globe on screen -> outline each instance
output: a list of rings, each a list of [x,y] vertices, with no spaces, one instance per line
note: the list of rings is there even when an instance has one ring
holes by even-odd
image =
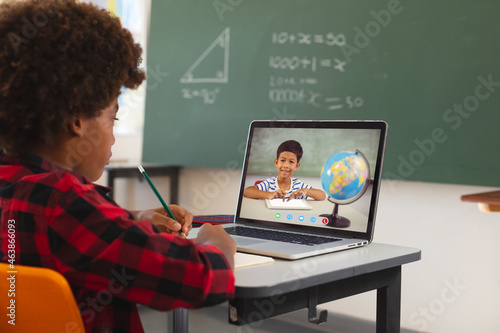
[[[369,183],[370,171],[370,167],[368,162],[364,155],[358,150],[354,152],[350,151],[341,151],[334,154],[328,158],[323,167],[320,176],[322,187],[329,197],[328,199],[335,204],[334,213],[327,215],[321,215],[329,217],[330,221],[329,225],[337,227],[347,227],[351,224],[348,219],[338,216],[338,205],[349,204],[359,199],[365,192]]]

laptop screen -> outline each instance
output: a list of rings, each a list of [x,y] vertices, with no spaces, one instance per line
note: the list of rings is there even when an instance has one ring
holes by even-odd
[[[254,121],[250,126],[235,221],[273,226],[279,228],[313,231],[319,233],[370,239],[372,235],[380,182],[381,171],[386,139],[387,124],[382,121]]]

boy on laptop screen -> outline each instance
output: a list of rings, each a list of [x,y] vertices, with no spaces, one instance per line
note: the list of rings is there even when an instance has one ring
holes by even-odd
[[[287,140],[279,145],[274,163],[276,167],[278,176],[269,178],[246,188],[244,192],[245,197],[256,199],[271,199],[282,198],[282,201],[288,201],[292,199],[304,199],[311,198],[317,200],[325,200],[326,196],[325,192],[315,189],[301,181],[300,179],[292,177],[293,173],[299,168],[301,159],[303,154],[303,149],[299,142],[292,140]]]

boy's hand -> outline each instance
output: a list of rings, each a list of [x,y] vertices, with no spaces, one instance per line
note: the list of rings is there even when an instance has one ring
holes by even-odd
[[[278,189],[278,190],[274,192],[270,192],[269,198],[270,200],[278,198],[283,198],[283,201],[285,201],[286,191],[282,190],[283,189]]]
[[[300,189],[293,192],[292,192],[287,201],[290,201],[292,199],[298,198],[300,197],[307,196],[308,190],[307,188],[303,188],[305,189]]]
[[[170,218],[163,207],[158,208],[156,209],[140,211],[132,211],[135,220],[140,221],[145,220],[149,221],[158,228],[160,232],[167,232],[179,235],[182,233],[187,236],[192,227],[192,223],[193,215],[186,210],[176,205],[169,205],[169,209],[171,210],[177,221]]]
[[[234,269],[234,256],[236,252],[236,246],[235,242],[227,233],[221,226],[214,226],[207,223],[202,225],[198,232],[197,237],[192,240],[197,244],[210,244],[215,246],[221,250],[226,258],[231,268]]]

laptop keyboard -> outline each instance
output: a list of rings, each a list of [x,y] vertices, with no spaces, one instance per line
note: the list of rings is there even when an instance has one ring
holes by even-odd
[[[267,240],[269,240],[299,244],[312,246],[327,243],[333,242],[341,240],[341,239],[320,236],[308,235],[279,231],[268,230],[253,228],[248,228],[240,226],[234,226],[224,229],[231,235],[243,236]]]

